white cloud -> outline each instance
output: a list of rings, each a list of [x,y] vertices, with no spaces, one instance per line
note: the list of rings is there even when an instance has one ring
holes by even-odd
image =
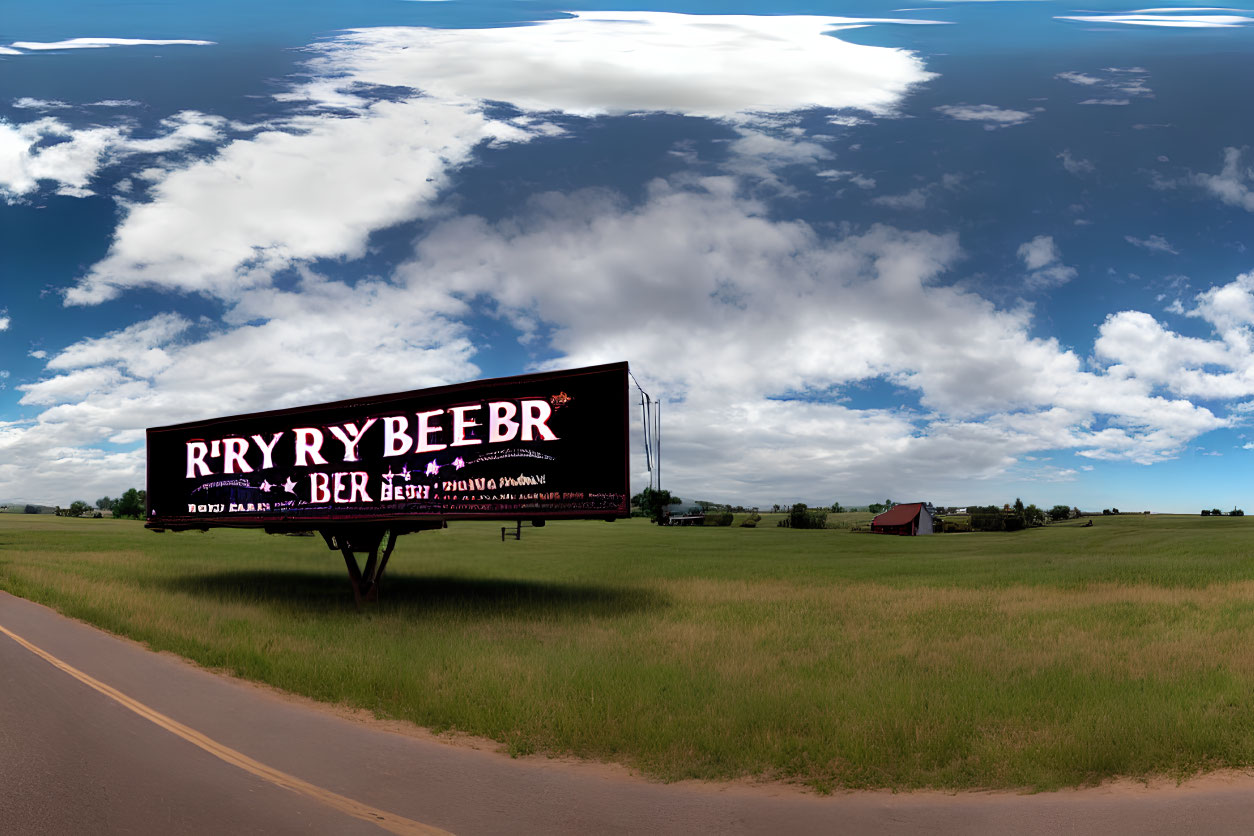
[[[355,30],[321,45],[310,67],[314,77],[279,98],[334,110],[293,117],[255,136],[234,141],[213,158],[158,176],[143,203],[129,203],[110,250],[65,296],[68,304],[97,304],[131,287],[156,286],[229,297],[248,287],[267,285],[274,271],[319,258],[360,258],[371,231],[425,215],[453,168],[467,163],[480,143],[523,141],[552,132],[530,118],[509,124],[484,117],[482,101],[503,101],[531,111],[584,115],[651,110],[713,116],[739,123],[742,138],[733,144],[730,171],[771,180],[773,169],[785,164],[812,163],[831,155],[821,145],[775,132],[762,114],[785,114],[804,107],[855,108],[887,113],[910,86],[931,78],[917,58],[905,51],[845,43],[823,33],[865,21],[847,18],[716,16],[639,13],[582,13],[573,17],[524,27],[461,30],[406,28]],[[378,85],[422,91],[399,101],[368,101],[360,91]]]
[[[914,57],[888,49],[864,53],[885,61],[860,65],[843,43],[821,34],[830,19],[805,18],[794,49],[775,19],[628,16],[578,18],[547,32],[563,49],[544,54],[534,32],[393,30],[351,33],[323,48],[314,78],[287,97],[320,108],[224,146],[212,159],[134,176],[153,182],[146,203],[129,204],[110,252],[67,297],[70,302],[96,302],[138,285],[217,295],[229,312],[222,323],[192,323],[171,313],[52,353],[44,379],[22,385],[23,400],[43,410],[27,425],[0,427],[0,495],[27,483],[61,502],[67,484],[108,492],[142,475],[142,453],[103,453],[102,443],[137,444],[148,425],[437,384],[476,377],[474,334],[459,321],[471,312],[513,324],[547,367],[627,359],[648,388],[668,398],[668,452],[680,493],[717,484],[728,496],[752,501],[805,483],[807,492],[888,491],[907,483],[919,491],[1004,473],[1021,455],[1062,448],[1092,458],[1153,462],[1173,456],[1194,437],[1229,422],[1125,370],[1097,374],[1055,340],[1033,337],[1030,309],[1005,310],[942,277],[962,257],[956,237],[877,226],[833,239],[800,221],[775,218],[769,206],[743,197],[735,177],[653,183],[639,205],[602,191],[539,195],[521,213],[492,222],[474,216],[432,221],[411,262],[389,278],[331,282],[300,266],[316,257],[358,257],[371,230],[426,215],[449,171],[469,161],[478,144],[528,140],[554,131],[538,114],[672,110],[725,118],[740,131],[732,157],[817,166],[826,153],[815,141],[782,130],[760,113],[784,113],[819,94],[836,103],[861,98],[885,109],[925,72]],[[726,79],[701,71],[678,90],[663,90],[650,61],[630,61],[610,30],[652,58],[673,49],[730,70]],[[909,393],[918,407],[856,410],[843,401],[851,386],[885,381]],[[1049,236],[1039,236],[1020,257],[1047,284],[1069,271]],[[529,90],[527,121],[490,122],[479,100],[509,101],[514,83]],[[424,90],[387,103],[365,99],[370,83]],[[976,120],[1010,125],[1028,114],[991,108]],[[297,267],[298,287],[269,287],[272,270]],[[777,59],[746,73],[743,48]],[[833,71],[794,87],[779,83],[829,65]],[[592,80],[580,78],[571,58],[591,53]],[[93,467],[91,482],[70,482],[71,465]],[[1219,316],[1209,306],[1199,297],[1197,316]],[[589,103],[597,85],[612,91]]]
[[[1096,169],[1095,165],[1090,161],[1086,159],[1073,157],[1069,149],[1064,149],[1057,157],[1062,160],[1064,169],[1070,173],[1078,176],[1091,173]]]
[[[72,107],[68,103],[57,100],[46,100],[29,97],[21,97],[13,101],[13,107],[17,109],[51,110],[54,109],[65,109]]]
[[[1074,16],[1056,16],[1056,19],[1100,23],[1113,23],[1138,26],[1185,28],[1230,28],[1243,26],[1254,22],[1254,18],[1237,15],[1193,15],[1132,13]]]
[[[11,203],[37,190],[41,182],[51,182],[59,195],[82,197],[92,194],[90,183],[102,167],[114,161],[138,154],[166,153],[183,149],[197,142],[219,140],[227,119],[186,111],[162,121],[161,126],[167,133],[148,139],[133,139],[130,127],[96,127],[76,129],[51,116],[15,125],[0,119],[0,197]]]
[[[74,195],[89,194],[87,186],[109,148],[121,139],[120,129],[105,127],[74,130],[54,118],[45,118],[15,126],[0,119],[0,196],[9,202],[36,189],[39,181],[53,181],[61,192]],[[62,140],[51,144],[45,143],[49,138]]]
[[[1090,94],[1098,92],[1098,87],[1106,95],[1092,96],[1079,102],[1080,105],[1117,106],[1127,106],[1136,98],[1154,98],[1154,93],[1148,84],[1149,72],[1141,67],[1120,68],[1116,67],[1106,67],[1099,70],[1085,73],[1071,71],[1058,74],[1054,77],[1082,86]]]
[[[136,46],[151,45],[155,46],[186,45],[205,46],[212,45],[216,42],[201,40],[187,40],[183,39],[167,40],[81,37],[52,42],[20,41],[11,43],[10,48],[15,50],[34,51],[105,48],[115,46]],[[8,54],[20,54],[15,52]]]
[[[3,310],[0,310],[0,331],[7,330],[10,326],[11,322],[11,318],[7,315],[7,311]]]
[[[1254,182],[1254,167],[1245,166],[1242,161],[1244,149],[1229,147],[1224,149],[1224,164],[1220,174],[1193,174],[1189,180],[1194,184],[1200,186],[1226,204],[1254,212],[1254,192],[1250,187]]]
[[[1058,73],[1054,76],[1056,78],[1084,86],[1090,86],[1098,84],[1102,81],[1100,78],[1072,71]]]
[[[993,128],[1006,127],[1021,124],[1031,119],[1031,114],[1023,111],[1000,108],[996,106],[987,104],[973,105],[962,104],[938,106],[935,109],[945,115],[958,120],[967,121],[978,121],[984,123],[986,128]]]
[[[1077,275],[1076,269],[1061,263],[1061,254],[1052,236],[1039,235],[1018,247],[1017,254],[1029,272],[1025,281],[1028,288],[1036,290],[1049,289],[1067,283]]]
[[[1111,363],[1108,374],[1143,380],[1183,396],[1213,399],[1232,399],[1254,395],[1254,273],[1245,273],[1228,284],[1213,287],[1195,296],[1195,307],[1186,314],[1209,323],[1216,338],[1187,337],[1168,330],[1146,313],[1126,311],[1107,317],[1095,346],[1097,356]]]
[[[1175,255],[1179,254],[1162,235],[1153,234],[1144,240],[1130,235],[1125,236],[1125,240],[1129,243],[1137,247],[1153,252],[1166,253]]]
[[[895,195],[880,195],[871,199],[872,203],[894,209],[920,211],[926,207],[929,191],[922,188],[915,188],[906,193]]]
[[[241,289],[268,284],[272,272],[316,258],[361,257],[371,231],[423,215],[455,165],[464,164],[477,144],[497,139],[524,139],[531,135],[515,127],[488,119],[468,108],[421,98],[402,102],[374,102],[359,116],[312,116],[292,118],[286,126],[304,133],[271,130],[230,143],[217,156],[174,171],[150,188],[148,202],[130,204],[109,251],[66,296],[67,304],[95,304],[115,297],[123,289],[148,285],[233,298]]]
[[[1171,456],[1192,438],[1227,422],[1186,401],[1163,398],[1133,375],[1086,373],[1079,358],[1053,340],[1033,338],[1028,310],[1001,311],[974,293],[938,281],[961,254],[955,237],[877,227],[833,241],[799,221],[771,220],[761,203],[736,197],[724,178],[710,178],[706,188],[655,182],[640,206],[601,191],[539,195],[520,214],[492,223],[471,216],[444,220],[420,242],[415,257],[391,281],[361,280],[353,287],[305,272],[298,288],[246,288],[235,294],[223,325],[194,325],[174,315],[156,317],[98,339],[84,340],[51,355],[46,379],[22,386],[24,403],[44,408],[29,426],[0,429],[0,495],[27,484],[56,502],[69,484],[62,460],[91,465],[105,493],[142,471],[142,456],[104,454],[98,444],[138,442],[144,426],[435,384],[477,377],[471,333],[457,321],[471,310],[511,322],[552,367],[628,359],[646,387],[667,398],[668,457],[680,493],[716,485],[729,496],[759,502],[804,483],[808,492],[889,491],[905,482],[921,492],[1006,472],[1022,454],[1065,448],[1089,457],[1151,462]],[[842,402],[842,392],[867,380],[884,380],[915,394],[919,409],[856,409]],[[826,393],[832,398],[787,400],[789,393]]]
[[[1029,270],[1036,270],[1058,260],[1060,255],[1052,236],[1039,235],[1019,247],[1017,253]]]
[[[80,341],[50,355],[46,378],[20,386],[23,405],[43,408],[27,425],[0,426],[0,494],[64,504],[69,493],[108,493],[143,484],[143,448],[116,455],[100,448],[103,443],[141,444],[145,427],[215,416],[435,385],[479,376],[469,359],[475,349],[450,316],[466,314],[464,306],[440,292],[402,288],[375,281],[360,281],[354,288],[307,274],[296,288],[286,291],[267,289],[243,293],[231,309],[227,322],[206,327],[166,313],[102,337]]]
[[[479,100],[504,101],[532,112],[560,111],[584,116],[645,111],[661,111],[730,119],[753,113],[781,114],[809,108],[854,108],[877,113],[891,111],[910,87],[932,78],[919,59],[907,51],[843,42],[825,33],[875,23],[928,24],[936,21],[800,16],[689,15],[648,12],[576,12],[570,17],[526,26],[462,30],[405,28],[357,29],[326,44],[323,58],[313,66],[329,78],[334,71],[384,84],[420,87],[429,95],[452,101]]]
[[[1150,462],[1173,454],[1189,437],[1224,424],[1203,408],[1157,397],[1140,381],[1085,374],[1076,356],[1050,340],[1030,339],[1027,313],[998,311],[976,295],[933,284],[935,276],[959,254],[952,238],[898,232],[882,226],[838,242],[821,242],[805,224],[765,222],[754,205],[657,185],[648,206],[633,210],[597,193],[539,198],[523,216],[493,226],[468,217],[445,223],[421,244],[418,261],[404,272],[410,277],[446,275],[461,294],[492,301],[523,330],[543,329],[560,355],[554,366],[628,357],[670,396],[684,399],[676,443],[691,450],[706,476],[715,457],[701,437],[717,426],[721,443],[753,448],[735,429],[748,414],[784,427],[789,414],[799,422],[768,455],[823,483],[825,468],[873,479],[871,460],[880,456],[878,468],[903,468],[908,457],[924,455],[936,467],[914,465],[922,479],[956,466],[969,476],[999,472],[1018,453],[1059,447],[1078,449],[1090,456]],[[761,401],[781,392],[822,391],[879,376],[918,392],[922,405],[936,413],[927,419],[850,410],[829,403]],[[857,454],[829,448],[818,468],[801,459],[823,447],[819,430],[828,419],[839,436],[855,436],[869,419],[903,421],[916,427],[855,444]],[[1106,427],[1088,429],[1096,414],[1109,415]],[[674,357],[703,357],[701,364],[675,363]],[[1054,247],[1053,256],[1038,269],[1059,267]]]
[[[862,189],[871,189],[875,188],[877,184],[874,178],[856,172],[845,170],[827,169],[816,172],[816,176],[835,181],[843,180],[847,180]]]

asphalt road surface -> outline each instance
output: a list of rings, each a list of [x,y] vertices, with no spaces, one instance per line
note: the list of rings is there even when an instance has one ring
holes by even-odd
[[[789,788],[653,783],[616,768],[532,758],[513,760],[499,753],[390,731],[194,667],[169,655],[155,653],[0,591],[0,834],[160,833],[425,834],[876,834],[1244,834],[1254,832],[1254,777],[1209,778],[1181,787],[1128,785],[1024,796],[1011,793],[850,793],[818,798]]]

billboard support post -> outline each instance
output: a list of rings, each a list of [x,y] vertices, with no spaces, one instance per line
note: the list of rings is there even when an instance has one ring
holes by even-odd
[[[330,550],[339,550],[343,556],[357,605],[377,602],[379,590],[386,567],[400,534],[417,532],[426,529],[409,527],[403,530],[373,526],[348,528],[320,529],[320,533]],[[359,566],[357,556],[358,552],[367,556],[364,566]],[[440,528],[441,524],[432,524],[429,528]]]

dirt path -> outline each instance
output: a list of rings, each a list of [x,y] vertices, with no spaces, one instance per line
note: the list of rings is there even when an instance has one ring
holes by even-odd
[[[512,834],[664,833],[988,834],[1234,834],[1254,831],[1254,778],[1242,775],[1212,776],[1183,785],[1120,783],[1093,789],[1034,795],[999,793],[851,793],[819,798],[788,787],[649,782],[616,767],[537,758],[509,759],[489,744],[449,743],[403,725],[368,721],[203,670],[168,654],[157,654],[23,600],[0,592],[0,665],[0,818],[6,833],[130,832],[135,833],[374,833],[384,829],[403,833]]]

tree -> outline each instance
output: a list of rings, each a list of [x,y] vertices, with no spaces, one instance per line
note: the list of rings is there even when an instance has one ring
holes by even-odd
[[[640,508],[654,523],[660,523],[665,509],[672,504],[682,503],[680,497],[672,496],[668,490],[655,490],[651,488],[647,488],[632,498],[632,504]]]
[[[146,499],[145,492],[131,488],[115,501],[113,508],[114,517],[143,519],[145,513]]]
[[[1217,508],[1211,509],[1211,516],[1223,516],[1223,512]]]
[[[994,505],[982,507],[973,505],[969,509],[971,530],[976,531],[1001,531],[1006,530],[1006,516],[1002,509]]]
[[[834,501],[831,507],[831,511],[834,513],[842,513],[845,509],[838,501]]]
[[[1212,514],[1211,513],[1210,509],[1202,509],[1201,514],[1201,516],[1209,516]]]
[[[1054,521],[1060,521],[1069,518],[1071,514],[1071,509],[1065,505],[1055,505],[1048,512],[1050,519]]]
[[[877,503],[873,503],[868,506],[868,511],[872,513],[877,515],[888,509],[882,504]]]
[[[95,507],[99,510],[111,510],[116,502],[116,500],[112,499],[106,495],[96,500]]]
[[[1233,507],[1235,508],[1228,515],[1236,517],[1241,517],[1245,515],[1242,509],[1237,508]]]
[[[827,510],[810,511],[805,503],[797,503],[792,506],[789,519],[791,528],[804,529],[820,529],[825,527]]]
[[[1044,524],[1046,520],[1046,514],[1044,511],[1033,504],[1029,504],[1024,510],[1024,519],[1027,525],[1032,526],[1040,526]]]
[[[87,502],[80,500],[76,500],[71,503],[69,507],[69,516],[78,517],[84,515],[91,507]]]

